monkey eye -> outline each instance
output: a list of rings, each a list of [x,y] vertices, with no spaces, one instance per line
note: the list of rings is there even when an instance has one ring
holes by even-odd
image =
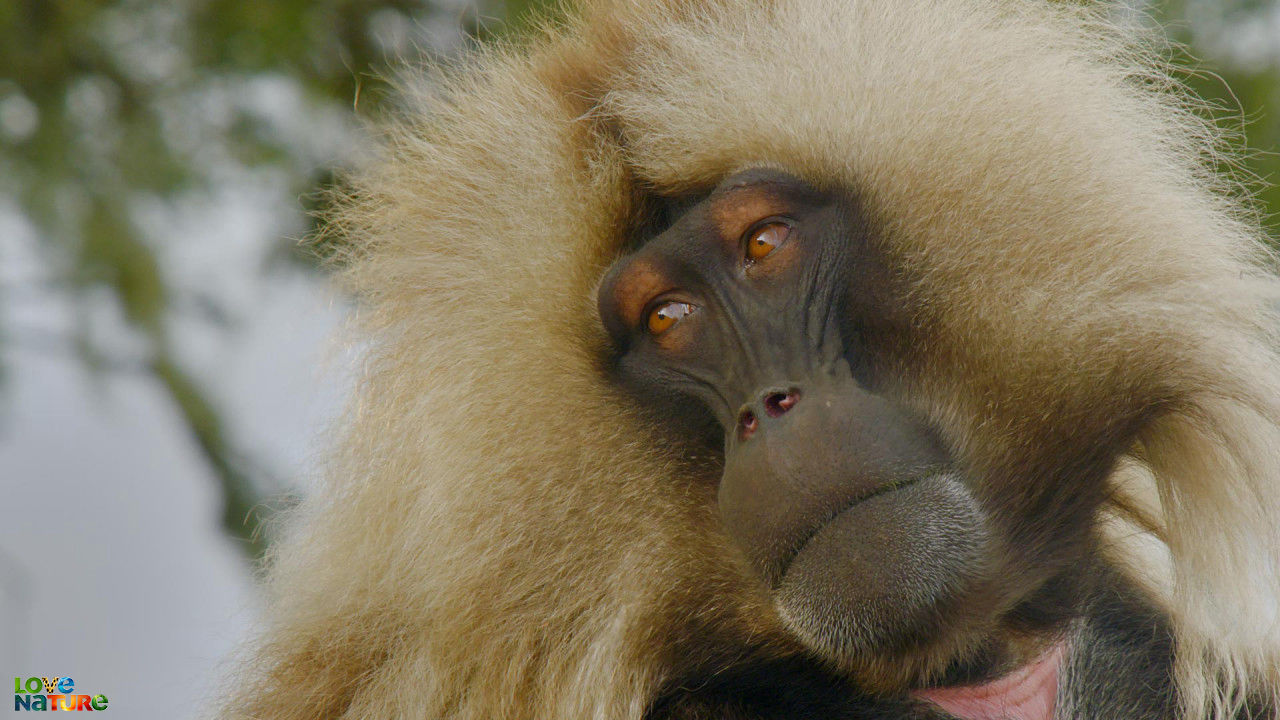
[[[747,259],[752,262],[758,261],[763,259],[788,240],[792,229],[789,224],[778,221],[770,221],[748,231],[745,242]]]
[[[651,310],[648,316],[647,323],[648,331],[653,335],[659,335],[665,332],[694,311],[697,307],[689,303],[674,301],[670,301],[659,304]]]

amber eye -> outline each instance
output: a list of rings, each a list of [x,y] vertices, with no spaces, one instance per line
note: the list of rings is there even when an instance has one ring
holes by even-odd
[[[758,261],[764,258],[779,246],[786,242],[791,232],[791,227],[785,223],[777,222],[771,222],[749,231],[746,242],[746,253],[749,261]]]
[[[649,313],[647,324],[649,332],[654,335],[659,335],[666,331],[695,310],[695,306],[691,304],[677,301],[671,301],[660,304]]]

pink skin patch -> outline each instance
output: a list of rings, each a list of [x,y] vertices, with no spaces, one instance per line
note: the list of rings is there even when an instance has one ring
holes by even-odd
[[[1035,661],[991,682],[981,685],[933,688],[917,691],[914,695],[937,705],[947,712],[963,720],[1052,720],[1054,713],[1059,671],[1065,652],[1065,645],[1060,642]]]

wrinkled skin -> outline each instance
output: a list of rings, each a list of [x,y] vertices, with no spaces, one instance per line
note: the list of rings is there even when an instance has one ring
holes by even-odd
[[[1007,552],[1018,539],[1004,535],[982,497],[983,478],[967,477],[930,424],[881,389],[893,383],[870,341],[896,291],[853,197],[820,190],[780,172],[752,169],[729,178],[612,267],[599,290],[600,314],[618,350],[617,371],[620,381],[670,417],[716,427],[723,439],[724,469],[718,492],[718,512],[725,528],[769,592],[792,633],[830,666],[849,672],[868,688],[891,695],[907,690],[988,680],[1032,660],[1063,628],[1084,584],[1064,584],[1056,567],[1037,566],[1033,554]],[[1073,521],[1093,511],[1091,499],[1082,494],[1078,514],[1062,514],[1053,532],[1063,545],[1084,544],[1085,525]],[[896,712],[924,718],[935,710],[914,705]],[[1164,694],[1150,702],[1160,713],[1169,700]]]

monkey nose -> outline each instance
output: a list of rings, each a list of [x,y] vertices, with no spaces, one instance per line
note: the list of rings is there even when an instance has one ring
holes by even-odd
[[[799,400],[799,394],[797,390],[792,389],[785,391],[776,391],[766,394],[763,401],[764,408],[769,417],[779,417],[789,411]]]
[[[799,402],[800,394],[796,388],[782,390],[770,390],[763,393],[753,402],[743,406],[738,415],[737,429],[739,438],[744,441],[751,437],[759,428],[762,416],[770,418],[778,418],[790,411]]]

